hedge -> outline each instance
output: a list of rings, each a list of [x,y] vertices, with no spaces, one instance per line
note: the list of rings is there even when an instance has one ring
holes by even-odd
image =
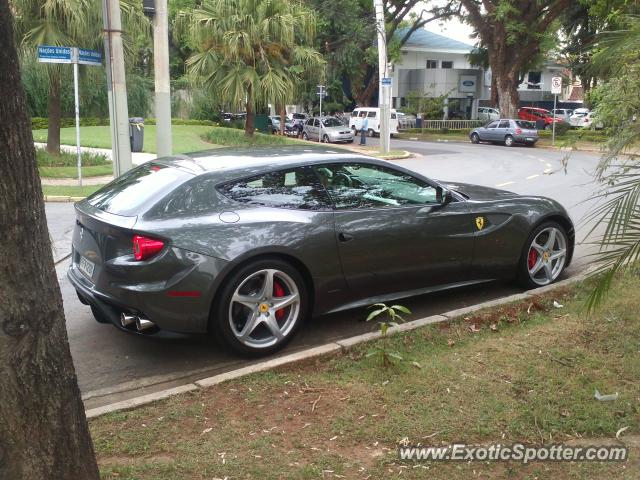
[[[176,125],[213,126],[219,125],[217,123],[209,120],[193,120],[189,119],[173,118],[171,124]],[[84,117],[80,119],[80,126],[109,126],[109,118],[104,118]],[[48,119],[41,117],[32,117],[31,120],[33,130],[48,129]],[[71,127],[75,126],[75,118],[61,118],[61,128]],[[148,125],[155,125],[155,118],[148,118],[143,122]]]

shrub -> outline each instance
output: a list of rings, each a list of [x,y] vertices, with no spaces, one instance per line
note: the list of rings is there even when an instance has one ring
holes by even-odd
[[[277,135],[265,134],[255,132],[253,136],[248,136],[242,131],[237,129],[221,127],[216,127],[204,135],[205,140],[217,145],[232,146],[274,145],[299,144],[296,140],[289,139],[285,137]]]
[[[36,152],[37,165],[40,167],[73,167],[77,165],[77,154],[65,151],[61,151],[60,155],[51,155],[44,150],[37,147]],[[93,166],[110,165],[111,161],[104,155],[87,152],[82,152],[82,166]]]

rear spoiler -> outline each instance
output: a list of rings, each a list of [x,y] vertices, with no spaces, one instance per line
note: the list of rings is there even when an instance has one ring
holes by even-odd
[[[133,229],[137,221],[138,217],[136,216],[123,216],[110,213],[99,209],[93,206],[86,199],[74,204],[78,220],[89,228],[94,229],[101,223],[105,223],[125,229]]]

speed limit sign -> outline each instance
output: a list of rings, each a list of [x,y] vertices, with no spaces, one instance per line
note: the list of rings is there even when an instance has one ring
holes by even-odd
[[[561,94],[562,86],[562,78],[560,77],[554,77],[552,78],[551,87],[551,93],[557,95],[557,94]]]

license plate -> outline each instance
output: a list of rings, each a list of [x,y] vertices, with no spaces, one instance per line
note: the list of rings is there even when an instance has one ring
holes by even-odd
[[[95,268],[95,264],[84,257],[81,256],[78,265],[79,270],[84,273],[87,277],[91,279]]]
[[[533,138],[531,137],[526,137],[526,140],[529,141],[533,141]]]

